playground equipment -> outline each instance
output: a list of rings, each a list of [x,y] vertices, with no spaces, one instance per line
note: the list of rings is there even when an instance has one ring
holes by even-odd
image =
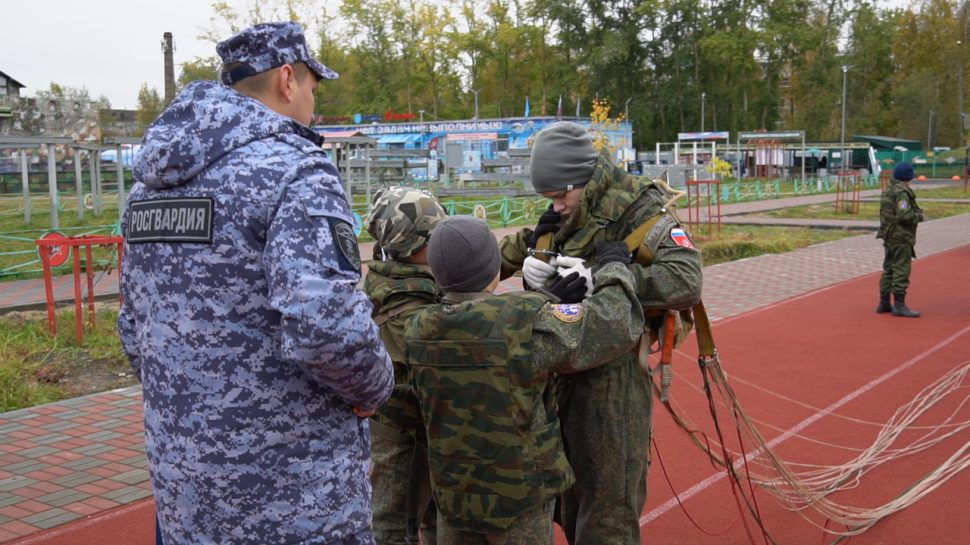
[[[707,180],[687,180],[688,209],[688,224],[693,229],[698,229],[704,224],[707,233],[712,233],[715,225],[719,234],[721,227],[721,206],[720,189],[721,181],[716,179]],[[706,213],[703,217],[703,224],[701,212],[702,205],[706,206]]]
[[[835,210],[851,214],[858,214],[861,197],[862,177],[859,173],[853,172],[841,172],[837,174]]]
[[[32,210],[29,177],[29,156],[31,151],[40,149],[42,155],[46,155],[48,196],[50,209],[50,229],[55,230],[61,228],[60,215],[61,205],[57,182],[58,173],[57,166],[59,149],[63,158],[73,154],[76,200],[75,208],[79,219],[84,219],[87,201],[95,216],[100,216],[105,192],[105,184],[101,174],[102,161],[101,152],[105,150],[113,150],[116,156],[123,156],[123,150],[140,142],[140,138],[126,137],[110,137],[104,139],[104,145],[77,143],[70,137],[44,137],[0,136],[0,149],[11,149],[18,150],[22,183],[23,215],[25,224],[30,224]],[[118,221],[124,213],[125,194],[124,167],[122,162],[116,161],[118,206]],[[90,192],[86,194],[82,164],[85,153],[88,160]]]
[[[49,328],[52,334],[56,335],[57,330],[53,284],[52,267],[64,264],[73,254],[73,282],[74,290],[76,338],[79,345],[83,342],[83,301],[81,285],[81,250],[85,253],[85,269],[89,326],[95,325],[93,246],[116,246],[119,277],[123,254],[123,236],[88,235],[75,237],[66,237],[57,233],[51,233],[36,241],[43,266]]]

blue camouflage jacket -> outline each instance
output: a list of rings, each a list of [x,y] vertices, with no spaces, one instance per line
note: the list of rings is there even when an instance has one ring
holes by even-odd
[[[150,473],[166,544],[323,544],[337,540],[370,542],[369,430],[367,420],[356,417],[351,408],[376,408],[390,396],[394,381],[392,366],[371,316],[371,303],[359,289],[360,260],[351,224],[351,214],[335,166],[325,157],[312,130],[217,82],[198,82],[188,85],[147,131],[133,170],[136,180],[122,226],[126,239],[121,283],[124,300],[118,324],[123,347],[144,389],[144,421]]]

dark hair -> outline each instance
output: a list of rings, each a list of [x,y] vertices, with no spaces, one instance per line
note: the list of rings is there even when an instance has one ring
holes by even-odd
[[[273,68],[243,79],[233,84],[232,87],[243,94],[250,95],[256,95],[261,94],[267,91],[269,87],[272,75],[279,67]],[[297,62],[292,64],[294,75],[298,82],[303,83],[307,76],[317,77],[304,62]],[[223,66],[221,73],[226,73],[243,64],[236,62]]]

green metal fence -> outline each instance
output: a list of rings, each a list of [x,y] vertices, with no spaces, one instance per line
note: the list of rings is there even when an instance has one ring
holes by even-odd
[[[965,175],[966,161],[964,150],[954,150],[942,152],[914,151],[876,151],[876,158],[881,168],[891,170],[896,163],[903,161],[909,162],[913,165],[916,176],[924,176],[931,179],[936,178],[951,178],[955,176],[961,178]]]

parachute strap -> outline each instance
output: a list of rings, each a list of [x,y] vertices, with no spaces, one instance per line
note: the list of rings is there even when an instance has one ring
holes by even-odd
[[[429,302],[425,300],[413,300],[389,310],[380,312],[373,317],[373,320],[378,327],[389,321],[410,310],[423,308],[429,304]]]
[[[717,351],[714,343],[711,325],[705,308],[701,300],[693,308],[693,314],[695,331],[698,348],[698,354],[699,362],[703,363],[717,357]]]
[[[666,403],[669,398],[669,390],[672,380],[672,370],[671,368],[673,349],[676,337],[676,322],[677,314],[673,311],[667,311],[665,315],[664,333],[660,348],[661,352],[659,367],[661,375],[661,384],[660,401]]]
[[[538,237],[537,239],[535,248],[530,251],[530,255],[544,262],[548,262],[550,258],[555,253],[551,250],[555,232],[548,232]]]
[[[647,235],[652,228],[662,219],[664,212],[655,215],[639,226],[624,239],[628,250],[631,253],[638,250],[643,246]],[[650,259],[651,263],[653,256],[651,251]]]

